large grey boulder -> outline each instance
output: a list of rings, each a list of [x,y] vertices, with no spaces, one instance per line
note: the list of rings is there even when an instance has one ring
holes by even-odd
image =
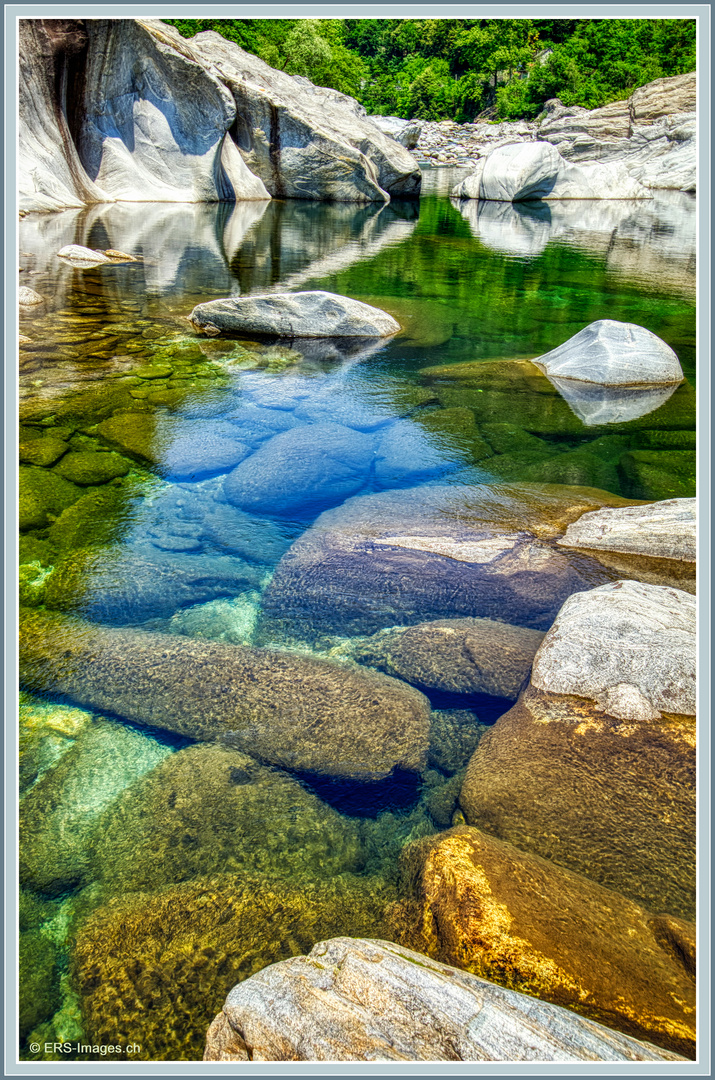
[[[390,336],[398,332],[401,326],[392,316],[372,306],[348,297],[323,291],[308,291],[293,293],[270,293],[215,300],[197,305],[188,318],[199,333],[220,331],[238,333],[249,336],[255,334],[288,338],[310,338],[337,337],[370,338]]]
[[[105,629],[83,621],[27,610],[22,618],[22,682],[40,691],[62,694],[93,708],[107,709],[127,719],[208,742],[223,737],[227,743],[266,762],[293,769],[367,781],[384,778],[396,767],[419,772],[424,767],[428,744],[429,704],[419,691],[384,675],[295,653],[220,644],[216,642],[142,631]]]
[[[566,597],[610,578],[596,560],[564,559],[565,549],[556,547],[552,538],[563,535],[566,525],[587,510],[624,503],[619,498],[597,490],[554,485],[432,485],[356,497],[322,514],[283,557],[263,598],[264,630],[269,636],[278,633],[309,640],[324,634],[368,634],[384,627],[466,617],[490,618],[542,631],[549,627]]]
[[[388,135],[401,145],[410,150],[414,149],[417,145],[424,125],[416,120],[408,121],[398,117],[373,115],[368,118],[383,132]]]
[[[587,552],[627,576],[628,572],[651,584],[676,585],[681,589],[694,593],[696,561],[696,500],[683,498],[653,503],[649,505],[588,512],[569,526],[558,544]]]
[[[590,324],[557,348],[534,359],[533,363],[551,378],[558,380],[570,380],[616,387],[630,387],[680,384],[684,377],[677,355],[664,341],[643,327],[630,323],[623,323],[608,319],[602,319]]]
[[[418,196],[421,180],[420,168],[411,154],[378,128],[354,99],[330,89],[313,86],[306,78],[298,80],[272,67],[211,30],[190,38],[190,48],[232,93],[236,108],[235,141],[247,165],[262,180],[273,197],[363,202],[389,202],[391,197]]]
[[[629,99],[611,103],[595,110],[564,106],[556,99],[546,103],[545,115],[538,129],[538,138],[554,145],[562,156],[575,163],[610,162],[623,165],[633,177],[648,187],[695,191],[696,182],[696,72],[656,80],[636,90]]]
[[[531,675],[532,686],[550,693],[578,695],[596,702],[603,710],[620,719],[637,721],[658,719],[665,712],[694,716],[696,709],[696,600],[686,592],[630,581],[618,581],[568,598],[536,654]]]
[[[652,197],[645,187],[631,177],[623,167],[614,165],[593,165],[582,167],[571,164],[563,158],[552,145],[542,142],[521,143],[499,146],[478,162],[475,170],[455,187],[452,193],[453,197],[509,202],[543,199],[547,200],[640,199]]]
[[[299,956],[271,965],[233,988],[207,1034],[204,1061],[511,1061],[538,1062],[678,1060],[678,1056],[616,1032],[559,1007],[535,1000],[385,940],[337,938],[316,944],[308,956]]]
[[[537,854],[629,897],[653,912],[666,911],[683,919],[695,918],[695,598],[682,590],[620,580],[568,598],[534,658],[530,683],[513,708],[482,738],[467,769],[459,800],[468,822],[524,851]]]

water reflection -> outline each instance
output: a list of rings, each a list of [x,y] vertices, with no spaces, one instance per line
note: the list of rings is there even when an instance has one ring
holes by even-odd
[[[576,416],[588,426],[622,423],[640,418],[656,411],[672,396],[678,386],[626,387],[608,387],[580,381],[555,378],[547,376],[552,384],[560,393]]]

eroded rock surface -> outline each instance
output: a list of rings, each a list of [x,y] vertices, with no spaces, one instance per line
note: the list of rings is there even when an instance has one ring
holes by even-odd
[[[417,771],[424,767],[429,733],[429,704],[417,690],[384,675],[299,655],[141,631],[102,629],[82,621],[27,610],[22,619],[22,681],[31,688],[65,694],[88,706],[108,709],[128,719],[210,742],[224,735],[231,745],[271,763],[301,770],[372,781],[387,776],[394,767]]]
[[[626,387],[649,385],[677,385],[685,379],[677,355],[664,341],[645,328],[635,324],[603,319],[590,324],[555,349],[534,359],[533,363],[548,376],[559,380],[572,380],[609,386]]]
[[[617,893],[473,828],[463,826],[411,844],[402,855],[405,878],[412,882],[413,898],[396,906],[395,916],[404,944],[528,994],[575,1010],[634,1036],[690,1057],[695,1051],[695,986],[684,964],[659,944],[664,933],[648,911]]]
[[[233,988],[208,1031],[204,1061],[246,1060],[261,1061],[562,1061],[597,1060],[608,1061],[669,1059],[673,1056],[556,1007],[511,991],[388,941],[347,938],[318,942],[307,956],[295,957],[267,968]]]
[[[565,526],[588,509],[624,504],[622,500],[605,492],[556,485],[498,484],[467,486],[428,486],[357,497],[323,514],[284,556],[264,597],[265,632],[308,638],[325,633],[371,633],[387,625],[408,625],[431,620],[469,616],[499,620],[538,630],[548,628],[567,595],[603,583],[605,570],[595,562],[563,560],[552,539],[563,534]]]
[[[452,195],[456,197],[502,202],[512,202],[532,200],[588,199],[628,199],[651,198],[650,193],[621,166],[596,164],[582,167],[568,163],[550,143],[540,142],[518,143],[496,147],[484,158],[479,160],[474,171],[454,188]]]
[[[274,293],[216,300],[196,305],[189,317],[195,329],[200,332],[208,328],[229,332],[275,336],[283,338],[325,338],[337,337],[362,338],[387,337],[400,331],[399,323],[388,314],[372,306],[350,298],[322,291],[290,293]]]

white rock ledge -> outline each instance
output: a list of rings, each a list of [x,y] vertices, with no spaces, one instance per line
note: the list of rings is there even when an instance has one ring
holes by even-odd
[[[532,668],[531,685],[550,693],[577,696],[595,701],[599,707],[613,717],[644,723],[659,718],[662,713],[696,715],[696,598],[681,590],[625,580],[571,595],[565,602],[536,654]]]
[[[605,386],[636,386],[675,385],[681,383],[684,377],[677,355],[663,340],[640,325],[604,319],[592,323],[558,347],[534,359],[533,363],[551,378],[568,379]]]
[[[292,293],[273,293],[221,299],[197,305],[190,314],[189,320],[197,331],[212,334],[224,331],[288,338],[352,337],[357,338],[378,338],[392,336],[400,330],[400,325],[393,317],[377,308],[353,299],[322,291],[308,291]]]
[[[696,500],[691,498],[665,500],[642,506],[631,506],[613,509],[609,508],[587,512],[575,522],[568,526],[565,535],[556,542],[565,547],[647,556],[652,558],[671,559],[691,563],[696,562]]]
[[[336,938],[316,944],[310,954],[273,964],[234,987],[208,1032],[204,1061],[221,1061],[507,1061],[543,1062],[684,1060],[678,1056],[609,1029],[565,1009],[513,991],[390,942],[364,939]]]

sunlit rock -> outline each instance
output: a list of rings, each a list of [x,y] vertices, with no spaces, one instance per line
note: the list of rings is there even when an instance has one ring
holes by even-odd
[[[691,973],[675,949],[661,946],[662,930],[655,927],[652,912],[613,891],[476,829],[462,826],[407,846],[402,857],[403,879],[408,887],[408,898],[397,905],[393,916],[403,944],[527,994],[563,1006],[669,1051],[693,1057],[695,1047],[695,988]],[[679,924],[686,937],[693,935],[695,926]],[[530,751],[522,743],[522,751],[527,759]]]
[[[204,1061],[459,1061],[621,1061],[672,1059],[674,1055],[617,1033],[563,1009],[545,1004],[385,940],[339,938],[317,943],[308,955],[293,958],[266,968],[232,989],[208,1033]]]
[[[683,373],[676,354],[664,341],[642,326],[603,318],[590,324],[563,344],[549,352],[535,358],[532,362],[551,378],[591,383],[610,387],[675,386],[683,381]]]
[[[279,293],[230,298],[211,301],[197,305],[188,317],[198,333],[213,327],[219,331],[293,338],[352,337],[386,337],[398,332],[400,328],[399,323],[385,312],[354,299],[322,291]]]

